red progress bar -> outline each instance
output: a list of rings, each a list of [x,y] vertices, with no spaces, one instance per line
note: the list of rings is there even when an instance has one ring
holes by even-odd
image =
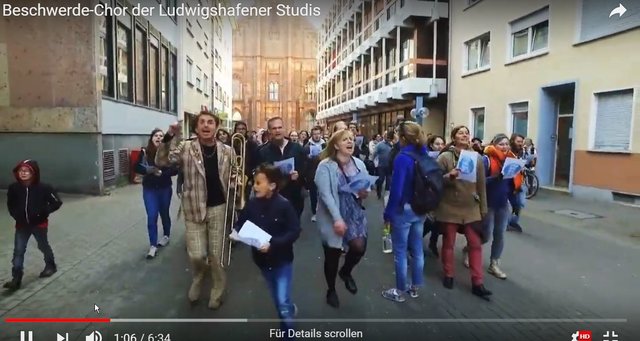
[[[111,322],[111,318],[5,318],[5,323],[107,323]]]

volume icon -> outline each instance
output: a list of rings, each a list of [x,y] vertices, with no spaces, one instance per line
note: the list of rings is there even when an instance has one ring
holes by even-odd
[[[102,341],[102,336],[100,332],[96,331],[93,332],[85,337],[85,341]]]

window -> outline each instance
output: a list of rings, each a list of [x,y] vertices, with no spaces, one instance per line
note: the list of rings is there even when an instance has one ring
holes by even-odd
[[[512,118],[512,133],[517,133],[523,136],[528,136],[528,102],[523,102],[519,103],[509,104]]]
[[[485,121],[485,108],[476,108],[471,110],[472,114],[473,126],[473,137],[475,138],[484,139]]]
[[[98,83],[99,89],[104,96],[114,96],[113,87],[113,44],[112,40],[113,36],[112,31],[112,18],[107,16],[98,17],[100,30],[99,33],[100,42],[99,49],[99,64],[98,77],[99,81]]]
[[[163,45],[162,47],[161,66],[161,93],[162,109],[169,111],[169,51],[168,47]]]
[[[200,91],[202,90],[202,86],[201,82],[202,76],[202,70],[198,67],[197,67],[195,83],[196,89]]]
[[[235,77],[233,79],[233,87],[232,91],[233,99],[236,100],[242,100],[243,98],[242,89],[242,85],[239,79]]]
[[[548,7],[543,9],[523,18],[517,20],[511,23],[511,57],[514,58],[527,56],[537,52],[544,52],[548,47],[549,25],[549,16]]]
[[[632,126],[633,92],[632,88],[627,90],[614,91],[595,94],[596,102],[595,132],[593,149],[607,151],[630,151],[631,147],[630,143]]]
[[[315,79],[308,79],[305,85],[305,89],[306,101],[311,102],[311,101],[315,101],[316,88],[316,84]]]
[[[135,44],[136,64],[135,62],[136,86],[136,103],[140,105],[147,105],[148,93],[148,78],[147,73],[148,67],[147,44],[147,35],[145,31],[142,27],[138,26],[136,28]]]
[[[465,43],[466,52],[467,60],[466,67],[466,71],[472,71],[480,69],[487,68],[490,66],[490,34],[488,33],[469,41]]]
[[[610,19],[608,15],[612,9],[617,8],[621,1],[615,0],[581,0],[581,9],[579,33],[578,41],[582,42],[604,37],[626,31],[633,28],[640,27],[640,12],[635,4],[630,6],[623,2],[628,10],[621,16],[616,15]]]
[[[172,52],[171,55],[170,81],[170,88],[171,92],[170,99],[171,97],[170,104],[170,111],[176,113],[177,113],[177,54],[174,52]]]
[[[194,70],[193,61],[189,58],[187,56],[187,62],[186,79],[188,84],[193,85],[194,74]]]
[[[130,83],[132,70],[131,65],[131,30],[122,23],[118,22],[117,27],[117,91],[118,98],[127,101],[132,101],[131,81]]]
[[[210,95],[208,93],[208,85],[209,79],[207,75],[205,74],[204,73],[203,80],[203,92],[206,96]]]
[[[276,82],[270,82],[268,86],[268,95],[269,101],[278,101],[279,93],[279,84]]]
[[[177,6],[177,0],[166,0],[165,3],[166,8],[176,8]],[[174,21],[178,21],[177,20],[176,14],[175,16],[176,11],[173,11],[174,16],[170,16]]]
[[[160,54],[158,44],[158,39],[154,37],[150,38],[149,70],[149,74],[150,78],[149,83],[150,94],[149,99],[149,106],[156,108],[160,108],[159,81],[159,72]]]

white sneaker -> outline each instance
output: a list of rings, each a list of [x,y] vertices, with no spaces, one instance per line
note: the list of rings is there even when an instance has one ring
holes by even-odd
[[[170,242],[169,236],[166,236],[166,235],[162,237],[158,243],[158,246],[163,247],[169,244],[169,240]]]
[[[311,220],[312,222],[316,222],[317,220],[316,215],[312,215]]]
[[[157,247],[153,246],[151,246],[148,253],[146,258],[149,259],[155,258],[155,257],[157,253]]]

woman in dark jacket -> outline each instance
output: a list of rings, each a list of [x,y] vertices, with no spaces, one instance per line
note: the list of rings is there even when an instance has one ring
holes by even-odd
[[[155,162],[155,157],[157,149],[164,136],[163,130],[158,129],[154,129],[150,135],[146,149],[144,149],[136,165],[136,172],[140,174],[144,175],[142,183],[143,189],[143,198],[147,215],[147,224],[150,243],[150,248],[146,258],[151,259],[155,257],[157,252],[158,247],[166,246],[169,242],[171,226],[170,209],[170,205],[172,194],[172,182],[171,177],[177,175],[177,168],[171,167],[156,167]],[[164,235],[158,242],[158,227],[157,225],[158,215],[160,215],[162,222]]]

